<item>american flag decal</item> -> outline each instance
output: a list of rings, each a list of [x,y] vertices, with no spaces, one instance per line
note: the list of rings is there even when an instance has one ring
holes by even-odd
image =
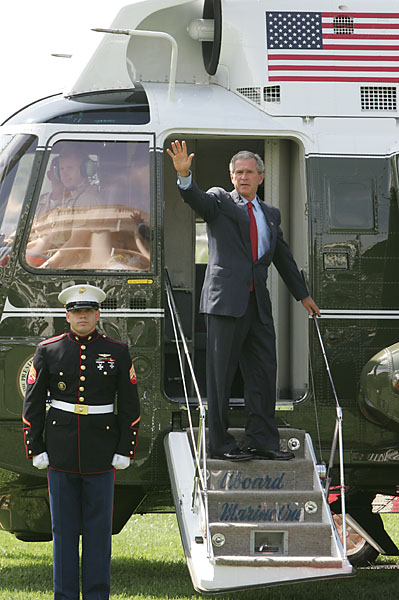
[[[266,12],[268,75],[269,82],[297,81],[399,83],[399,13],[357,13],[283,12]]]

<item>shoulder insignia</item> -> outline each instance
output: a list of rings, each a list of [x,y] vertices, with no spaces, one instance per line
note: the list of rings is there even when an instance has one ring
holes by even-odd
[[[65,333],[62,334],[48,339],[47,339],[41,342],[39,345],[42,346],[52,343],[56,342],[66,337],[68,335]]]
[[[136,384],[137,383],[137,379],[134,367],[132,362],[130,370],[129,369],[129,374],[130,380],[132,384]]]
[[[30,385],[35,383],[37,376],[37,372],[34,365],[34,362],[32,361],[27,378],[27,383],[30,384]]]

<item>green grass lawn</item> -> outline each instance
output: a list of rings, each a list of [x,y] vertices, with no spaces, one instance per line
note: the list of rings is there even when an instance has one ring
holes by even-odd
[[[113,546],[111,600],[188,600],[201,597],[192,587],[180,541],[175,515],[145,515],[132,517],[121,533],[113,537]],[[387,567],[379,570],[358,569],[356,577],[290,585],[214,595],[202,596],[209,599],[230,600],[305,600],[316,596],[324,600],[356,599],[361,600],[393,600],[399,597],[398,585],[399,573],[393,566],[399,562],[399,557],[380,557],[377,561]],[[52,600],[52,543],[26,543],[17,540],[8,533],[0,532],[0,600]],[[399,515],[385,515],[384,519],[386,527],[395,542],[399,543]]]

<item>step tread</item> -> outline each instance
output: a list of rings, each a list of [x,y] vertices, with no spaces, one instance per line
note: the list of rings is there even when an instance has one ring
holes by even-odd
[[[277,489],[279,490],[268,489],[263,491],[261,490],[208,490],[208,499],[215,498],[213,499],[226,498],[231,496],[235,498],[244,499],[250,497],[254,499],[259,498],[264,501],[265,499],[272,500],[273,498],[282,497],[295,495],[299,500],[308,499],[308,497],[312,497],[323,498],[323,492],[316,489],[308,490],[285,490]]]
[[[230,530],[240,529],[241,531],[246,530],[252,531],[253,529],[258,527],[263,528],[281,529],[282,528],[298,528],[298,522],[279,522],[275,521],[265,522],[255,522],[251,523],[245,522],[229,522],[209,521],[209,527],[210,529],[214,528],[227,530],[232,529]],[[300,522],[301,530],[309,528],[325,529],[329,532],[331,532],[331,526],[329,522],[324,521],[322,522]]]
[[[297,438],[300,443],[299,448],[293,451],[296,457],[298,456],[302,457],[305,450],[305,441],[306,431],[292,428],[279,428],[280,440],[280,450],[292,450],[287,447],[287,441],[291,438]],[[245,428],[230,428],[229,432],[236,440],[238,444],[246,440]],[[193,428],[195,438],[197,439],[199,428]],[[189,434],[189,430],[187,427],[186,432],[189,436],[191,444],[191,437]],[[205,428],[207,440],[208,438],[208,428]]]
[[[340,569],[344,567],[344,563],[340,558],[327,556],[301,557],[302,556],[288,557],[281,556],[275,557],[243,556],[218,556],[213,559],[214,563],[218,565],[249,566],[260,567],[258,566],[283,567],[302,567],[325,568],[336,568]]]
[[[251,465],[252,466],[259,465],[259,469],[266,464],[271,465],[278,467],[288,467],[289,465],[308,464],[313,465],[313,461],[309,458],[299,457],[293,457],[295,458],[288,460],[256,459],[245,461],[232,461],[221,459],[217,459],[208,457],[206,461],[207,467],[211,466],[232,465],[238,468],[243,466],[243,465],[247,466]]]

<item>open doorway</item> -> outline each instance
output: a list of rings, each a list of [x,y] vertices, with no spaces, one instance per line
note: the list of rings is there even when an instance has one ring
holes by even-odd
[[[304,159],[300,147],[293,141],[280,139],[200,137],[194,138],[186,137],[189,152],[195,152],[195,157],[192,165],[193,175],[200,188],[205,190],[216,185],[230,191],[232,187],[228,169],[230,158],[239,150],[249,150],[258,153],[265,161],[265,183],[258,189],[259,198],[281,209],[284,236],[291,249],[299,268],[307,270],[308,252]],[[176,186],[176,176],[171,160],[164,152],[164,246],[165,266],[168,270],[187,343],[193,362],[202,397],[206,399],[205,345],[206,333],[204,317],[199,312],[199,300],[207,262],[206,226],[182,200]],[[308,351],[307,318],[303,307],[293,299],[273,266],[269,270],[268,285],[272,302],[277,341],[278,375],[277,402],[293,403],[306,397],[308,385]],[[170,319],[166,314],[164,349],[165,353],[164,386],[166,395],[173,399],[182,398],[183,390]],[[243,403],[243,387],[241,375],[238,371],[231,392],[232,403],[237,404]],[[170,146],[171,141],[182,136],[175,135],[166,141],[165,148]]]

